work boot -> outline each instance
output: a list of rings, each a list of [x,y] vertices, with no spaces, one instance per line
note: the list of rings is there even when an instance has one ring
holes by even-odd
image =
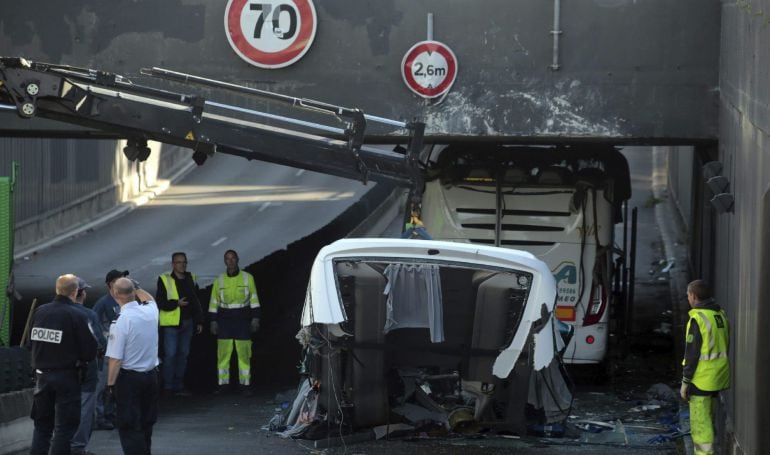
[[[188,390],[184,388],[177,390],[173,394],[177,397],[188,397],[192,396],[192,393]]]

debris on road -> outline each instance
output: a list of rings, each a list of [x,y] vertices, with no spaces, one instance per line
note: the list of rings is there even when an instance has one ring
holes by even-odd
[[[646,395],[649,400],[659,400],[671,403],[677,403],[679,396],[677,392],[674,389],[667,385],[662,383],[658,383],[653,385],[646,391]]]
[[[639,412],[656,410],[661,408],[661,406],[656,404],[651,404],[653,405],[647,405],[635,406],[628,411],[632,412]]]
[[[414,426],[402,423],[398,423],[394,424],[390,424],[378,426],[373,428],[375,435],[375,439],[381,439],[386,436],[393,434],[401,434],[414,430],[415,428]]]

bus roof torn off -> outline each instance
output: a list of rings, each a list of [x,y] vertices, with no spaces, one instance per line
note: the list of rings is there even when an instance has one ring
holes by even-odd
[[[316,397],[315,417],[338,429],[348,424],[350,430],[393,422],[393,414],[400,415],[403,423],[420,426],[428,420],[451,431],[458,415],[473,415],[472,421],[523,434],[527,424],[560,421],[567,417],[571,394],[563,377],[560,356],[566,344],[553,313],[556,297],[555,280],[546,265],[529,253],[503,248],[438,241],[390,239],[343,239],[320,250],[312,268],[302,320],[303,328],[298,336],[305,349],[302,364],[304,394]],[[298,422],[299,411],[288,425],[309,425],[308,419]]]

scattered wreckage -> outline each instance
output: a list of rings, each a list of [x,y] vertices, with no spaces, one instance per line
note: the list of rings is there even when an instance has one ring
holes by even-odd
[[[301,382],[297,397],[286,418],[276,417],[270,427],[285,430],[283,436],[315,438],[348,433],[361,428],[374,428],[384,434],[397,430],[431,427],[439,432],[476,430],[483,427],[524,435],[528,425],[562,422],[568,417],[572,397],[560,358],[571,332],[553,316],[557,286],[547,266],[529,253],[505,248],[437,241],[368,238],[339,240],[321,249],[314,261],[302,316],[302,328],[297,336],[304,349]]]

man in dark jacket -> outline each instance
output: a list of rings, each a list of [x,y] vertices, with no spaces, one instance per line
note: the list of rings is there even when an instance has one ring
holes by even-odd
[[[159,317],[159,324],[162,332],[163,354],[162,374],[163,380],[163,393],[167,395],[188,396],[189,392],[184,387],[183,382],[194,329],[198,335],[202,332],[203,317],[198,295],[197,275],[187,272],[187,258],[185,253],[181,252],[172,253],[172,271],[159,276],[157,284],[157,301],[160,312]]]
[[[78,291],[75,301],[76,307],[88,320],[97,340],[97,358],[91,360],[81,371],[81,404],[80,423],[71,441],[71,455],[87,454],[86,447],[89,443],[93,427],[96,402],[96,388],[98,380],[99,365],[103,360],[98,357],[105,352],[107,341],[100,329],[99,319],[95,312],[83,305],[87,295],[86,290],[91,287],[82,278],[78,278]]]
[[[111,324],[116,320],[120,309],[118,304],[112,296],[111,291],[114,282],[118,279],[129,275],[129,271],[120,271],[113,269],[106,274],[105,282],[108,292],[97,300],[93,308],[100,322],[100,329],[104,337],[108,337]],[[99,364],[98,379],[96,389],[96,412],[94,429],[99,430],[110,430],[114,429],[113,421],[115,417],[114,403],[105,400],[105,393],[107,378],[107,363],[103,356],[103,351],[99,356]]]
[[[56,282],[56,297],[52,302],[39,308],[35,313],[30,334],[32,366],[36,374],[36,384],[31,414],[35,426],[30,454],[39,454],[55,454],[70,454],[70,442],[80,422],[81,387],[80,382],[80,369],[96,357],[97,349],[97,342],[87,318],[77,309],[74,302],[78,291],[78,278],[70,274],[59,276]]]

